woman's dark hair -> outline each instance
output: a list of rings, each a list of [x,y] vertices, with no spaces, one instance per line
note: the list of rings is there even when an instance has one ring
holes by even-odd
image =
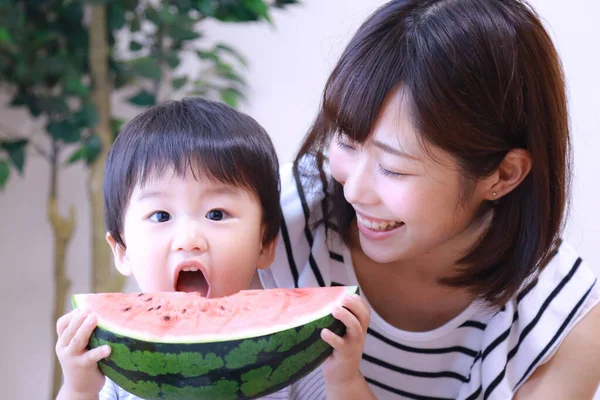
[[[261,202],[265,229],[263,244],[271,243],[277,236],[281,219],[279,200],[280,195],[278,159],[273,144],[265,130],[252,118],[224,104],[197,97],[168,102],[153,107],[137,116],[126,124],[116,139],[107,157],[104,174],[104,187],[105,221],[107,230],[120,245],[126,247],[122,237],[125,212],[134,187],[170,167],[180,176],[184,176],[189,168],[196,178],[200,177],[241,188],[255,194]]]
[[[435,146],[454,156],[463,171],[463,191],[468,195],[473,186],[469,184],[494,172],[511,149],[524,148],[532,155],[532,170],[518,187],[495,204],[490,228],[460,263],[461,267],[451,277],[440,279],[445,284],[470,288],[475,295],[493,305],[501,306],[542,269],[562,231],[569,195],[570,177],[569,129],[563,72],[556,49],[534,10],[521,0],[399,0],[389,2],[374,12],[359,29],[346,48],[326,83],[319,114],[304,141],[295,162],[296,171],[317,167],[328,194],[322,204],[326,220],[335,224],[347,243],[355,213],[344,198],[341,184],[324,178],[325,151],[332,136],[342,132],[355,142],[362,143],[367,140],[387,97],[395,90],[403,90],[422,144]],[[486,202],[482,209],[493,205]]]

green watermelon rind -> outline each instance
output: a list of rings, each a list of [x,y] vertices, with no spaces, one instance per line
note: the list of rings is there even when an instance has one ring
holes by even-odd
[[[330,304],[315,312],[306,314],[296,320],[294,324],[283,324],[276,326],[271,326],[264,328],[245,331],[245,334],[225,334],[221,333],[214,335],[165,336],[161,338],[157,338],[145,336],[142,332],[137,332],[124,329],[109,321],[99,318],[97,326],[107,331],[113,332],[124,336],[145,341],[169,343],[213,343],[219,341],[226,341],[237,340],[268,335],[274,333],[290,328],[302,326],[330,314],[333,307],[338,304]],[[85,299],[88,294],[74,294],[71,299],[73,308],[85,307]],[[358,286],[345,286],[347,296],[358,292]]]
[[[98,325],[92,334],[88,347],[92,348],[106,344],[111,345],[111,355],[98,363],[100,370],[115,383],[128,392],[146,400],[187,400],[191,399],[232,400],[246,400],[255,399],[278,391],[294,383],[314,370],[332,353],[333,349],[320,338],[320,331],[325,327],[340,335],[345,334],[345,326],[329,313],[304,324],[264,335],[209,342],[167,343],[147,341],[118,334]],[[356,293],[357,287],[348,287],[348,293]]]

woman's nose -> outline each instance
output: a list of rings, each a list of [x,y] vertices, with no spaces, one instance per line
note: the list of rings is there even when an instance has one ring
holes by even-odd
[[[377,203],[377,196],[374,188],[375,178],[366,159],[356,160],[355,165],[351,166],[347,172],[346,180],[344,184],[344,195],[347,201],[352,204],[371,205]]]

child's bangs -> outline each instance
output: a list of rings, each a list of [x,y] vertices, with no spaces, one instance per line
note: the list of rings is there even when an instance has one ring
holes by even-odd
[[[202,138],[195,138],[191,135],[169,135],[164,133],[159,135],[148,135],[148,139],[144,141],[136,151],[131,164],[132,168],[129,175],[134,181],[132,186],[138,185],[143,186],[149,181],[162,177],[165,173],[184,178],[190,172],[197,181],[206,179],[214,183],[219,183],[245,189],[250,189],[254,183],[248,173],[248,169],[253,165],[245,165],[243,152],[239,151],[239,144],[235,145],[225,143],[222,139],[206,136]]]

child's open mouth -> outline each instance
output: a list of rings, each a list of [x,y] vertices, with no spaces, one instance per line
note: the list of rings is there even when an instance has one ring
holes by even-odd
[[[200,269],[193,267],[187,267],[180,270],[178,274],[176,279],[175,290],[179,292],[197,292],[206,297],[209,291],[209,284],[204,274]]]

